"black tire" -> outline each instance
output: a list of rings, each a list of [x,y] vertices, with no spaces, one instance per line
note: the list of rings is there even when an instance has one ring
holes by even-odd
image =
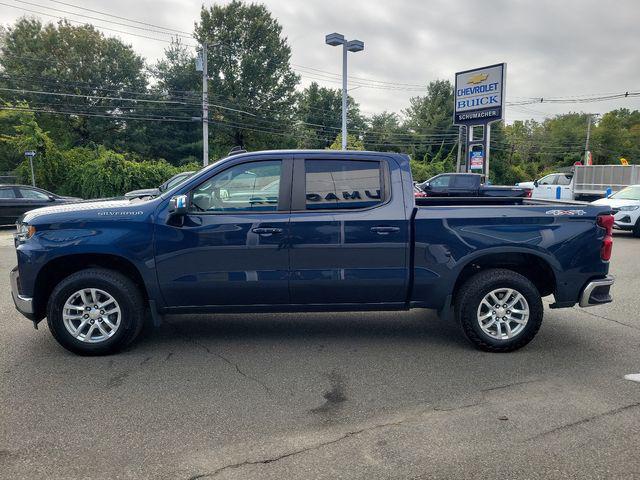
[[[117,352],[132,342],[139,334],[144,324],[145,312],[145,305],[143,296],[135,283],[125,276],[118,272],[100,268],[91,268],[74,273],[63,280],[54,288],[47,304],[47,322],[50,330],[55,339],[66,349],[80,355],[105,355]],[[68,331],[63,322],[63,307],[65,303],[74,292],[89,288],[96,288],[107,292],[119,305],[121,312],[121,324],[111,337],[98,343],[88,343],[77,339]]]
[[[521,274],[505,269],[491,269],[481,271],[470,278],[461,286],[456,298],[455,307],[457,319],[466,338],[478,349],[491,352],[508,352],[516,350],[526,345],[534,338],[541,326],[543,318],[543,307],[540,294],[534,284]],[[501,339],[491,336],[481,328],[478,318],[478,310],[483,299],[491,292],[501,288],[507,288],[516,290],[525,298],[529,308],[529,317],[523,329],[511,339]]]
[[[640,237],[640,217],[636,222],[632,231],[634,237]]]

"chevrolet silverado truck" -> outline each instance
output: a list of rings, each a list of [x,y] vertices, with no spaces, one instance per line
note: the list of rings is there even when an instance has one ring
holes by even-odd
[[[408,156],[395,153],[297,150],[242,153],[218,161],[156,198],[100,201],[38,209],[27,213],[18,223],[15,239],[18,264],[9,275],[15,307],[36,326],[45,316],[51,333],[62,346],[78,354],[93,355],[113,353],[135,340],[147,318],[157,326],[168,313],[403,310],[414,308],[436,309],[442,318],[457,320],[465,336],[479,349],[496,352],[514,351],[531,341],[542,325],[544,297],[553,295],[552,309],[609,303],[613,277],[608,276],[613,220],[608,206],[533,201],[519,198],[415,198]]]

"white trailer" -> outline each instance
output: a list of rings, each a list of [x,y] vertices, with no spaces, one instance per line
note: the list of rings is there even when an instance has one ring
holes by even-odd
[[[633,185],[640,184],[640,165],[593,165],[591,166],[575,166],[573,180],[573,194],[575,199],[582,197],[604,197],[609,193],[614,193],[629,185]]]
[[[552,173],[533,182],[521,182],[516,185],[532,189],[532,198],[547,199],[578,200],[591,200],[604,197],[608,194],[616,192],[627,186],[640,184],[640,165],[595,165],[591,166],[574,166],[571,171],[560,173]]]

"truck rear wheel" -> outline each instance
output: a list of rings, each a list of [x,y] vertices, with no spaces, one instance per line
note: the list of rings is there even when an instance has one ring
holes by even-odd
[[[491,269],[479,272],[466,281],[460,288],[456,301],[456,315],[465,336],[478,349],[493,352],[507,352],[517,350],[530,342],[536,335],[541,325],[543,317],[543,307],[540,294],[534,284],[521,274],[505,269]]]
[[[47,323],[54,338],[65,348],[75,353],[83,355],[103,355],[113,353],[123,348],[135,339],[143,326],[145,309],[143,297],[138,287],[128,278],[118,272],[97,268],[91,268],[74,273],[60,282],[52,292],[47,305]]]

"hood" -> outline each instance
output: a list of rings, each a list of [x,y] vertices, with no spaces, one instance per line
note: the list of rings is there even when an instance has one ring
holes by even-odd
[[[591,203],[594,205],[607,205],[613,208],[618,208],[623,206],[627,206],[640,205],[640,201],[631,199],[622,199],[606,198],[602,198]]]
[[[151,188],[147,189],[140,189],[128,192],[123,195],[127,198],[130,198],[150,196],[157,196],[161,193],[159,188]]]
[[[517,188],[518,187],[532,189],[534,188],[534,183],[533,181],[523,182],[516,183]]]
[[[145,201],[137,199],[123,199],[121,200],[111,200],[89,201],[77,203],[66,203],[61,205],[49,206],[29,211],[25,213],[21,221],[29,224],[45,222],[46,223],[83,220],[112,219],[118,219],[144,217],[149,210],[150,201]]]

